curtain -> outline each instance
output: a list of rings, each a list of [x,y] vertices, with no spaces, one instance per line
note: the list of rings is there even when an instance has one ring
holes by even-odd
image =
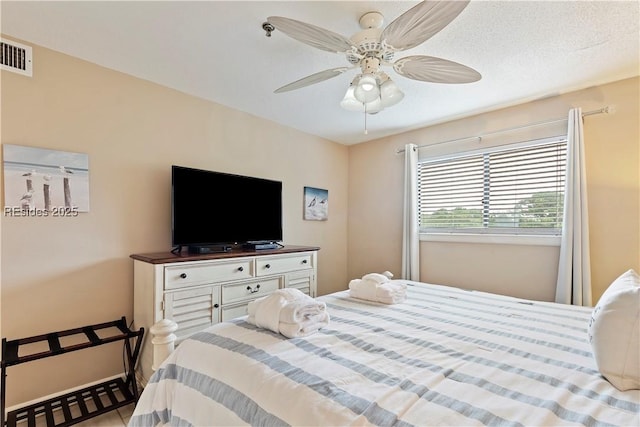
[[[587,200],[582,110],[579,108],[569,110],[567,144],[567,159],[562,233],[556,292],[556,302],[568,304],[588,306],[592,305],[588,223]]]
[[[417,147],[415,144],[406,144],[405,150],[404,200],[403,239],[402,264],[402,278],[409,280],[419,281],[419,232],[418,227],[417,160],[418,160]]]

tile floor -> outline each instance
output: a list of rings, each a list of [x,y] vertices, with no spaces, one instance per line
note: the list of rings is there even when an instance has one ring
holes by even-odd
[[[126,427],[134,409],[134,403],[126,406],[83,422],[78,424],[79,427]]]

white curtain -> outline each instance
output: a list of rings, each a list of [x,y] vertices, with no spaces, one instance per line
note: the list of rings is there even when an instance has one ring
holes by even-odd
[[[556,302],[575,305],[590,306],[592,305],[589,243],[587,201],[582,110],[578,108],[569,110],[567,144],[567,158],[563,223],[557,283],[556,288]]]
[[[419,281],[419,241],[417,196],[417,163],[418,159],[417,148],[416,144],[407,144],[405,147],[405,166],[404,189],[404,209],[403,232],[402,273],[402,278],[409,280]]]

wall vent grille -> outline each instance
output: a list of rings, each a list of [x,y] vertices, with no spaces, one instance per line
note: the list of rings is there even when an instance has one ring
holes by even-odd
[[[9,71],[31,77],[32,75],[32,47],[15,42],[3,39],[0,39],[0,69]]]

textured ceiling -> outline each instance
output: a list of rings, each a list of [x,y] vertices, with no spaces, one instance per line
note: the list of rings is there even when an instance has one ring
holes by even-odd
[[[40,45],[255,115],[315,135],[345,144],[357,143],[477,113],[638,75],[640,71],[640,1],[474,1],[445,29],[418,47],[396,54],[395,59],[416,54],[436,56],[458,62],[478,70],[484,76],[479,82],[459,85],[425,83],[411,80],[385,69],[405,93],[404,101],[367,119],[368,134],[364,134],[364,114],[344,110],[338,105],[357,70],[349,71],[335,78],[291,92],[274,94],[276,88],[318,71],[348,65],[344,55],[327,52],[305,45],[276,30],[269,39],[261,26],[268,16],[279,15],[311,23],[349,37],[359,31],[358,18],[367,11],[378,10],[385,16],[385,25],[417,3],[413,1],[170,1],[67,1],[4,1],[0,2],[1,31],[5,35]]]

